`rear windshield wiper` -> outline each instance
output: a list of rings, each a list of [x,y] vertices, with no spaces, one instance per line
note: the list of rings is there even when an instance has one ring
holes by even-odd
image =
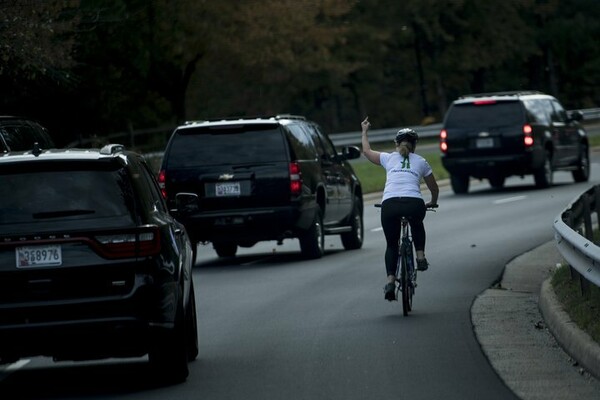
[[[55,211],[45,212],[33,213],[32,215],[34,219],[44,219],[64,217],[82,215],[91,214],[95,213],[95,210],[77,209],[67,210]]]

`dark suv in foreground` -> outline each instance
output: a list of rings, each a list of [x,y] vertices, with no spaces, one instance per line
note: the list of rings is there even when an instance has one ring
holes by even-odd
[[[11,363],[23,357],[46,356],[59,360],[84,360],[117,357],[149,356],[150,363],[161,379],[180,382],[188,376],[188,361],[197,357],[198,350],[195,301],[192,271],[194,252],[183,225],[174,220],[167,209],[153,174],[140,155],[125,151],[119,145],[110,145],[100,149],[41,150],[37,147],[27,152],[12,152],[0,157],[0,308],[0,363]]]
[[[454,193],[464,193],[468,191],[470,177],[481,179],[488,179],[492,187],[499,188],[504,185],[505,178],[514,175],[521,176],[533,174],[536,186],[542,188],[551,186],[553,171],[562,170],[572,171],[573,178],[577,182],[588,181],[590,171],[588,138],[585,130],[579,123],[583,118],[581,112],[572,112],[569,116],[556,98],[539,92],[526,91],[524,92],[502,92],[475,94],[463,96],[453,102],[446,114],[440,136],[440,146],[442,153],[442,164],[449,173]]]
[[[248,118],[191,122],[177,128],[172,135],[165,151],[159,176],[159,181],[172,213],[185,224],[193,242],[211,242],[220,257],[235,256],[238,246],[250,247],[260,241],[276,240],[280,242],[286,238],[299,238],[302,253],[309,258],[320,258],[324,251],[324,235],[340,235],[345,249],[359,249],[363,244],[363,202],[360,182],[347,160],[361,157],[357,147],[346,147],[339,153],[330,140],[315,123],[298,116],[285,115],[260,118]]]

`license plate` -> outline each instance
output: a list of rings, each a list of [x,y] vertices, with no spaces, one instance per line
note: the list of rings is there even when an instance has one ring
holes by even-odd
[[[494,146],[494,139],[492,138],[478,138],[476,142],[476,147],[479,148],[490,148]]]
[[[46,266],[58,266],[62,265],[62,254],[60,245],[46,245],[42,246],[16,247],[16,264],[17,268],[45,267]]]
[[[218,197],[235,196],[239,196],[241,193],[240,186],[240,182],[229,182],[225,183],[216,183],[215,188],[215,195]]]

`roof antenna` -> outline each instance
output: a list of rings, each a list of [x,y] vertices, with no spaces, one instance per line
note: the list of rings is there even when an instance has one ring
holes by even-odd
[[[42,152],[42,151],[40,147],[38,142],[34,142],[32,153],[34,156],[38,157]]]

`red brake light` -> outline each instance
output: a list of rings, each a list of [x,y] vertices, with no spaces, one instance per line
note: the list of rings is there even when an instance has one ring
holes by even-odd
[[[164,170],[161,170],[158,175],[158,184],[161,191],[162,196],[166,199],[167,198],[166,187],[166,174]]]
[[[440,133],[440,150],[444,153],[446,153],[448,149],[447,138],[447,131],[444,129],[442,129]]]
[[[302,182],[300,168],[299,164],[297,162],[293,162],[289,164],[290,184],[290,191],[293,196],[300,195],[302,187]]]
[[[478,100],[473,102],[474,105],[485,105],[496,104],[496,101],[494,100]]]
[[[534,139],[532,135],[533,131],[532,127],[528,124],[527,124],[523,126],[524,140],[524,145],[527,147],[531,147],[534,143]]]
[[[147,226],[135,231],[95,236],[96,250],[104,257],[110,259],[141,257],[151,256],[159,253],[161,249],[159,231],[157,226]]]

